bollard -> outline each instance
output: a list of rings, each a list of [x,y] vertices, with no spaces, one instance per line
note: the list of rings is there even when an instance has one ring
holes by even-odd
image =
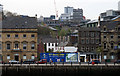
[[[89,61],[88,64],[89,66]]]

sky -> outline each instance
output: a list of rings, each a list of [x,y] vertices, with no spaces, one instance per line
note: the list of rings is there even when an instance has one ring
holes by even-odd
[[[50,17],[50,15],[54,15],[56,14],[55,9],[54,0],[0,0],[0,4],[4,5],[3,6],[3,9],[9,11],[22,15],[35,16],[36,13],[38,17],[38,19],[41,15],[45,17]],[[117,10],[118,8],[118,3],[120,0],[55,0],[56,2],[56,7],[58,11],[58,16],[60,16],[60,14],[64,13],[64,7],[69,6],[76,8],[74,9],[81,8],[83,9],[83,15],[88,19],[97,19],[100,14],[101,13],[105,12],[107,10],[114,9],[112,10]]]

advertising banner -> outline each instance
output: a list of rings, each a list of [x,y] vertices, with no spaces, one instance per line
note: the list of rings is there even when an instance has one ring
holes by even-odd
[[[66,53],[66,62],[78,62],[78,53]]]
[[[65,62],[66,57],[66,53],[40,53],[40,59],[47,59],[47,62]]]

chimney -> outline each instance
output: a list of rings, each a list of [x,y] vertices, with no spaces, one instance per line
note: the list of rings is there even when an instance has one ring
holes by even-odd
[[[98,26],[96,27],[100,27],[100,20],[101,20],[99,15],[98,20]]]

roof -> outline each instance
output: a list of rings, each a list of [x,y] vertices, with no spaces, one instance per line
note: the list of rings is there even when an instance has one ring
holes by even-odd
[[[119,23],[120,25],[120,22],[118,21],[104,21],[106,22],[101,22],[101,27],[103,26],[107,26],[105,27],[109,30],[111,30],[118,26]]]
[[[45,43],[60,43],[58,42],[60,41],[55,38],[46,38],[42,39],[42,42]]]
[[[79,31],[100,31],[100,28],[96,27],[81,27],[80,26]]]
[[[2,24],[2,28],[6,29],[10,29],[23,28],[36,28],[37,26],[37,18],[33,17],[23,16],[9,16],[11,17],[7,17],[3,19]]]
[[[58,46],[58,47],[62,47],[67,45],[69,43],[67,42],[60,42]]]
[[[118,15],[118,16],[112,19],[112,20],[116,20],[115,21],[117,20],[120,21],[120,15]]]

